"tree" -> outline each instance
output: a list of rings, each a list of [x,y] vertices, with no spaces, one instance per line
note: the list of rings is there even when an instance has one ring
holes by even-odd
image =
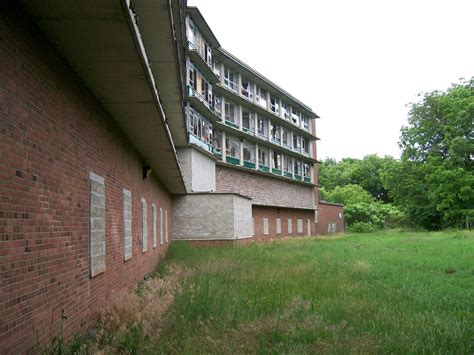
[[[461,226],[465,217],[474,207],[474,132],[473,128],[474,116],[474,79],[454,84],[445,92],[435,91],[421,95],[420,102],[410,104],[408,126],[402,127],[400,146],[402,150],[402,160],[398,169],[390,168],[383,173],[384,184],[397,205],[405,212],[410,223],[432,229]]]

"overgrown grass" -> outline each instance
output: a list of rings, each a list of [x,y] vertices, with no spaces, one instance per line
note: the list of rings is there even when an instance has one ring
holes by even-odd
[[[176,265],[188,271],[182,280],[179,291],[175,293],[174,301],[159,324],[159,331],[146,338],[139,334],[135,337],[148,345],[139,348],[146,352],[187,353],[322,353],[346,352],[369,353],[382,352],[407,353],[474,353],[474,232],[454,231],[438,233],[384,233],[327,238],[295,239],[231,248],[193,248],[182,242],[174,242],[164,263],[160,264],[159,269],[164,276],[169,265]]]

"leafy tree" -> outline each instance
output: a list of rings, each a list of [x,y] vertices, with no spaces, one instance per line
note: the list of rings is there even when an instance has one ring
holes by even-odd
[[[382,180],[396,203],[406,214],[411,225],[419,225],[429,229],[460,226],[464,223],[464,218],[474,207],[474,133],[473,129],[474,115],[474,79],[454,84],[445,92],[437,91],[423,94],[419,102],[410,104],[408,126],[402,127],[400,146],[402,150],[402,161],[398,168],[394,167],[386,169],[382,175]]]

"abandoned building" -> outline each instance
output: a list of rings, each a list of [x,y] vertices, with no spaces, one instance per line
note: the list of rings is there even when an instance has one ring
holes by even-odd
[[[66,339],[90,326],[98,313],[113,293],[131,287],[153,269],[173,240],[193,240],[197,242],[235,242],[279,237],[316,235],[343,231],[343,206],[318,202],[316,114],[307,106],[228,52],[222,47],[197,8],[187,7],[184,0],[163,1],[119,0],[65,2],[58,0],[7,0],[0,3],[0,222],[2,279],[1,290],[0,353],[29,352],[61,332]]]

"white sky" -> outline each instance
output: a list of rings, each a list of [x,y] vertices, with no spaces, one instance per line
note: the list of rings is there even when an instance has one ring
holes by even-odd
[[[407,122],[407,103],[416,101],[418,92],[445,89],[462,77],[469,78],[474,75],[474,0],[294,0],[188,0],[188,5],[198,7],[223,47],[313,109],[322,118],[317,120],[318,150],[318,159],[351,157],[358,158],[371,154],[399,156],[398,140],[400,127]]]

